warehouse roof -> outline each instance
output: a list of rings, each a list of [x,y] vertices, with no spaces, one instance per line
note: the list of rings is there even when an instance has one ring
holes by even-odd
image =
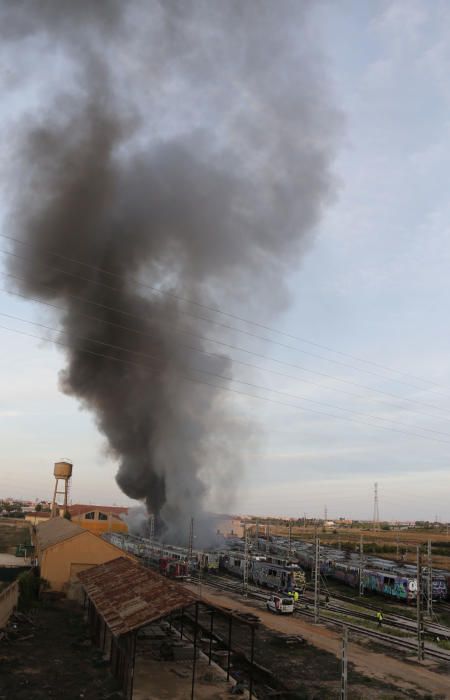
[[[54,517],[36,526],[36,534],[40,549],[42,550],[80,534],[86,533],[86,530],[62,517]]]
[[[104,563],[79,573],[78,576],[89,598],[115,637],[140,628],[164,617],[174,611],[193,604],[198,598],[183,586],[123,557]]]

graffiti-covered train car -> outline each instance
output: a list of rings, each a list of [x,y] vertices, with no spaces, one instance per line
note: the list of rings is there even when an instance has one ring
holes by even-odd
[[[364,590],[385,595],[406,602],[413,602],[417,596],[417,579],[395,574],[391,572],[375,571],[365,569],[362,573],[362,578]]]
[[[266,561],[265,557],[254,556],[249,558],[248,563],[248,579],[256,585],[263,586],[273,590],[294,591],[294,590],[303,591],[305,587],[305,576],[300,566],[296,564],[284,563],[279,564],[272,561]],[[231,552],[223,555],[220,561],[220,566],[228,572],[240,578],[244,578],[245,561],[243,555],[239,552]]]

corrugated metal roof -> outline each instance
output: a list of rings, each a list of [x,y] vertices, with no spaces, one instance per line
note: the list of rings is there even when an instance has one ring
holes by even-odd
[[[71,538],[79,534],[86,533],[86,530],[62,517],[54,517],[36,526],[36,533],[39,545],[41,550],[44,550],[53,545]]]
[[[78,576],[89,597],[113,634],[118,636],[139,628],[164,617],[172,612],[195,602],[198,598],[183,586],[123,557],[83,571]]]

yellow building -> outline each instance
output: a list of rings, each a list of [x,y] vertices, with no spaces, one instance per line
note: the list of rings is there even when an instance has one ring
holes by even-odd
[[[76,524],[62,517],[55,517],[36,526],[34,534],[35,555],[39,564],[41,577],[48,581],[52,590],[61,591],[66,591],[71,583],[75,581],[79,572],[99,564],[105,563],[119,557],[127,557],[134,560],[132,556],[128,555],[118,548]]]
[[[128,532],[128,527],[126,523],[121,517],[128,514],[128,508],[115,506],[103,506],[76,504],[68,507],[72,522],[89,531],[95,534],[100,535],[106,532]]]

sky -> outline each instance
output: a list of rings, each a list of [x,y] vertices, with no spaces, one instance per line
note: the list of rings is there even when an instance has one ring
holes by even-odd
[[[252,419],[256,428],[252,442],[234,447],[247,463],[229,511],[266,515],[323,517],[325,506],[329,517],[372,518],[374,482],[378,483],[380,517],[388,519],[450,519],[450,473],[448,466],[450,440],[450,329],[448,323],[450,280],[448,272],[450,254],[448,180],[450,154],[449,131],[450,6],[445,2],[358,2],[314,4],[312,24],[330,81],[334,105],[340,114],[340,136],[333,168],[337,184],[335,198],[324,211],[313,241],[288,281],[292,303],[274,318],[255,317],[253,304],[239,310],[239,316],[270,325],[278,333],[236,321],[239,328],[269,339],[265,341],[236,333],[236,345],[269,358],[259,360],[245,352],[234,351],[235,377],[267,389],[252,390],[260,399],[230,392],[226,399],[236,422]],[[7,315],[51,325],[50,311],[5,292],[9,281],[1,274],[0,319],[0,496],[49,498],[52,492],[52,462],[68,457],[75,465],[70,497],[74,502],[130,504],[113,480],[117,467],[91,415],[58,389],[58,374],[64,366],[64,355],[52,343],[16,333],[8,329],[46,336],[45,330],[11,319]],[[35,110],[40,90],[30,82],[0,109],[12,131],[16,114]],[[7,65],[7,55],[1,54],[0,81],[6,87],[20,76],[21,67]],[[8,183],[0,201],[0,233],[8,235]],[[1,151],[3,166],[12,155],[6,144]],[[247,371],[239,362],[250,362],[264,369]],[[0,238],[0,250],[8,250],[8,240]]]

